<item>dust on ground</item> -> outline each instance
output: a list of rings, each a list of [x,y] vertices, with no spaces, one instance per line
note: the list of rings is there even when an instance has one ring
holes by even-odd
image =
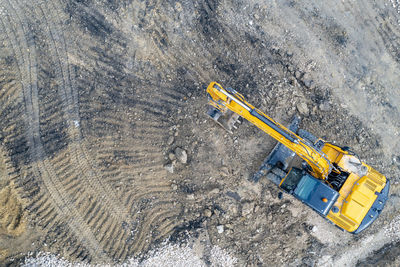
[[[20,218],[24,223],[17,227],[18,235],[0,238],[9,245],[2,261],[7,264],[22,263],[30,250],[36,255],[40,251],[58,255],[68,261],[94,264],[121,263],[132,258],[145,260],[147,251],[155,251],[166,238],[172,248],[191,238],[201,238],[237,258],[237,265],[333,265],[338,262],[349,265],[382,263],[388,265],[398,262],[397,238],[390,229],[397,226],[400,161],[398,136],[400,123],[398,86],[399,78],[399,4],[394,1],[360,3],[337,1],[323,3],[287,1],[267,3],[255,0],[247,1],[52,1],[0,0],[0,57],[0,139],[3,158],[2,192],[14,200],[11,210],[22,211],[16,213],[6,212],[4,218]],[[239,91],[253,104],[278,121],[286,124],[294,114],[301,114],[303,128],[324,139],[352,147],[363,160],[387,176],[392,182],[391,195],[383,214],[367,231],[357,236],[344,233],[289,196],[279,201],[277,188],[263,178],[257,185],[247,181],[276,143],[249,123],[244,123],[232,136],[206,118],[205,85],[214,80]],[[209,265],[213,249],[205,249],[202,260]]]

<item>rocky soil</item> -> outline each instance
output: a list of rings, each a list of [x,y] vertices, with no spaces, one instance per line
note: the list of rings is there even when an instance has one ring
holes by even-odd
[[[0,209],[0,259],[2,264],[16,265],[40,252],[48,252],[75,263],[106,264],[124,263],[131,259],[149,261],[146,252],[157,250],[167,239],[167,248],[182,245],[197,248],[191,242],[203,244],[196,254],[204,265],[215,265],[215,247],[232,256],[228,263],[240,266],[363,266],[367,265],[398,266],[400,262],[398,246],[400,221],[399,205],[400,144],[399,140],[400,118],[400,3],[396,1],[278,1],[268,2],[255,0],[215,1],[138,1],[0,0]],[[390,200],[381,216],[368,230],[356,236],[341,231],[291,197],[278,198],[278,189],[264,178],[257,185],[246,180],[255,172],[276,142],[246,121],[231,135],[207,118],[205,87],[213,80],[239,91],[253,104],[281,123],[287,123],[295,113],[302,117],[302,127],[327,140],[351,147],[364,160],[391,180]]]

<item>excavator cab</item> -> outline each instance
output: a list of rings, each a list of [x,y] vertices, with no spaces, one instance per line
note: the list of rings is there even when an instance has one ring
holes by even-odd
[[[325,217],[327,215],[339,196],[339,193],[330,187],[321,180],[315,178],[311,176],[311,175],[300,169],[293,167],[288,173],[282,180],[280,184],[280,188],[292,195],[316,211],[321,215]]]

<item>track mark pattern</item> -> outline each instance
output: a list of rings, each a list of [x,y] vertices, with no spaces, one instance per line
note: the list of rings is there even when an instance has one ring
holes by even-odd
[[[177,207],[166,172],[162,167],[164,162],[160,145],[165,138],[165,129],[171,126],[167,117],[179,107],[183,95],[178,91],[165,88],[165,94],[148,91],[153,85],[147,81],[147,77],[138,77],[126,68],[128,40],[103,14],[108,12],[90,4],[49,1],[30,2],[23,0],[16,1],[2,0],[0,6],[5,13],[1,20],[0,37],[3,41],[1,63],[10,67],[0,70],[0,100],[3,104],[0,110],[3,119],[0,138],[16,169],[13,174],[17,185],[28,202],[27,209],[37,225],[48,232],[48,243],[56,241],[66,245],[61,252],[66,257],[76,258],[90,262],[106,262],[125,259],[133,254],[139,254],[145,251],[155,242],[167,237],[181,223],[178,218],[182,207]],[[65,38],[75,31],[77,39]],[[15,120],[19,116],[24,120]]]

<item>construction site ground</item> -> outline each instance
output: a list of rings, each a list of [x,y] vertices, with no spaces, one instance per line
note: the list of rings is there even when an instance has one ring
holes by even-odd
[[[235,260],[225,263],[240,266],[400,266],[400,222],[399,203],[400,149],[400,2],[395,0],[373,1],[215,1],[205,0],[187,1],[39,0],[0,0],[0,264],[18,265],[44,251],[73,263],[108,264],[123,263],[130,259],[146,259],[149,252],[167,245],[189,245],[204,264],[215,265],[215,247]],[[363,160],[388,177],[391,182],[390,198],[381,216],[364,233],[353,235],[342,231],[290,196],[278,197],[279,189],[264,178],[257,184],[248,181],[277,142],[246,121],[231,135],[206,117],[207,101],[205,88],[212,80],[243,93],[248,101],[279,122],[287,124],[295,113],[302,118],[301,127],[326,140],[351,147]]]

